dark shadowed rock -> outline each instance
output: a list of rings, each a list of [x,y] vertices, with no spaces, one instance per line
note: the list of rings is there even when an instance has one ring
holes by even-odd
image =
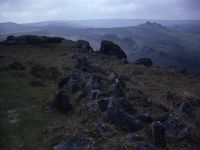
[[[77,59],[77,63],[75,67],[80,70],[85,72],[94,73],[103,73],[104,71],[104,66],[101,65],[97,63],[91,62],[90,59],[89,61],[87,57],[81,57]]]
[[[105,71],[105,75],[106,75],[109,81],[114,81],[117,77],[118,79],[118,74],[115,72],[117,71],[115,71],[111,68],[107,68]]]
[[[86,90],[89,96],[90,95],[91,95],[93,90],[102,90],[102,84],[101,79],[102,81],[102,76],[99,74],[90,74],[89,78],[88,78],[86,83],[85,86]]]
[[[67,77],[65,77],[61,79],[60,80],[58,84],[58,88],[60,88],[60,89],[64,87],[64,85],[66,85],[70,78],[68,75]]]
[[[127,57],[123,50],[117,45],[112,42],[108,41],[102,41],[101,44],[100,53],[110,56],[114,56],[120,59],[124,58],[128,58]]]
[[[129,131],[135,131],[139,130],[143,128],[143,124],[132,115],[128,114],[119,102],[115,100],[110,100],[107,111],[104,114],[104,119],[109,122],[113,123],[114,125],[119,127],[124,130]]]
[[[85,136],[77,136],[79,137],[74,137],[61,144],[59,144],[53,147],[54,150],[93,150],[94,148],[94,142],[92,138]]]
[[[98,133],[103,135],[107,135],[111,134],[112,130],[110,126],[108,124],[104,123],[100,123],[96,125],[96,129]]]
[[[82,58],[78,58],[77,61],[76,68],[81,70],[84,71],[89,71],[90,65],[91,67],[91,63],[92,62],[88,61],[87,57],[80,57]]]
[[[65,90],[69,92],[69,94],[73,94],[79,91],[80,91],[81,87],[80,80],[80,73],[77,71],[76,71],[72,72],[72,73],[68,75],[59,82],[59,86],[61,89],[62,87],[64,91]]]
[[[55,107],[63,113],[66,113],[70,111],[71,109],[72,111],[72,104],[71,106],[70,101],[66,93],[62,90],[59,91],[55,94],[53,102],[53,106]]]
[[[179,111],[187,118],[194,118],[195,116],[195,111],[193,107],[188,103],[187,102],[183,102],[183,104],[182,102],[179,108]]]
[[[103,99],[96,100],[89,102],[87,106],[88,106],[88,110],[91,112],[102,112],[102,113],[106,111],[108,109],[109,101],[111,99],[107,98],[101,98]]]
[[[188,129],[186,124],[179,118],[175,116],[172,116],[172,115],[168,117],[163,123],[164,129],[165,127],[166,137],[173,139],[179,139],[184,137],[188,133]]]
[[[143,65],[149,67],[151,67],[153,64],[152,60],[149,58],[143,58],[136,60],[134,63],[134,64],[139,65]]]
[[[105,97],[109,97],[109,94],[100,90],[92,90],[90,96],[90,100],[100,99],[101,98]]]
[[[64,89],[71,93],[72,94],[76,93],[76,92],[80,91],[81,87],[80,86],[80,82],[76,80],[75,80],[72,78],[71,77],[67,83],[63,88]]]
[[[88,41],[80,40],[79,39],[76,43],[77,47],[77,51],[83,53],[85,53],[94,52],[94,51],[90,45]]]
[[[154,144],[158,146],[165,146],[166,144],[165,133],[165,129],[161,123],[162,122],[156,121],[151,124],[150,125],[150,126],[152,130],[152,135]]]
[[[145,138],[135,133],[128,133],[128,135],[126,136],[128,140],[133,141],[140,141],[144,139]]]
[[[158,150],[154,145],[146,143],[138,143],[135,147],[136,150]]]
[[[143,123],[151,123],[153,120],[150,114],[151,113],[144,113],[139,115],[137,117],[135,117]]]
[[[113,84],[112,85],[110,93],[113,95],[111,96],[114,96],[116,98],[123,97],[121,98],[126,97],[126,95],[121,83],[119,79],[115,79]]]
[[[166,98],[169,100],[175,100],[177,98],[177,94],[175,92],[169,91],[166,93]]]
[[[9,66],[11,69],[19,70],[17,71],[25,70],[26,69],[24,65],[16,62],[11,63]]]

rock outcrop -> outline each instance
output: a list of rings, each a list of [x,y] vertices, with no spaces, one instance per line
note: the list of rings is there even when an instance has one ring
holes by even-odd
[[[78,52],[85,53],[89,53],[94,52],[93,48],[91,47],[88,41],[83,40],[79,40],[76,42],[77,50]]]
[[[126,60],[127,56],[123,50],[117,45],[110,41],[102,41],[101,44],[100,53],[105,54],[103,55],[114,56],[120,59],[125,58]]]

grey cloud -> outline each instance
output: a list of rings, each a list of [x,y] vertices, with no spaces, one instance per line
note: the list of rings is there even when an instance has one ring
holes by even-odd
[[[200,19],[200,0],[0,0],[0,22],[8,21],[23,22],[31,22],[47,20],[62,20],[85,19],[90,19],[113,18],[120,18],[124,19],[129,18],[134,19],[138,18],[155,19]]]

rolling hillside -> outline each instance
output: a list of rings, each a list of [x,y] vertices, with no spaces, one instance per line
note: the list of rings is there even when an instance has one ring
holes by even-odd
[[[114,25],[115,21],[110,21],[100,20],[96,21],[98,24],[105,23],[105,28],[93,28],[97,26],[95,26],[95,21],[79,21],[64,22],[60,21],[56,22],[43,22],[39,23],[25,24],[21,25],[12,23],[6,23],[9,25],[0,24],[1,38],[3,39],[12,34],[17,35],[32,34],[36,35],[57,36],[63,37],[67,39],[75,40],[82,39],[89,41],[94,49],[99,49],[99,43],[103,40],[109,40],[114,42],[121,46],[127,54],[130,62],[142,57],[148,57],[152,59],[155,66],[164,67],[175,66],[179,69],[186,69],[190,72],[195,73],[200,73],[200,37],[197,33],[199,32],[198,21],[185,22],[183,21],[176,21],[172,22],[168,21],[159,21],[166,26],[156,23],[147,22],[136,26],[128,26],[131,24],[136,25],[140,21],[124,21],[124,23],[122,19],[118,26],[125,26],[127,27],[115,27],[118,25]],[[191,27],[196,26],[196,29]],[[111,28],[106,28],[107,27],[113,27]],[[175,24],[177,25],[175,29]],[[187,23],[187,28],[185,27]]]

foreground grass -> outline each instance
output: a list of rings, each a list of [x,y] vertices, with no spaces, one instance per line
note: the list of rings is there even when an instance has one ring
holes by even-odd
[[[29,74],[30,68],[33,64],[40,64],[46,67],[56,67],[70,72],[70,68],[72,68],[74,64],[68,49],[69,44],[66,45],[59,45],[55,47],[29,47],[31,46],[23,47],[18,46],[16,47],[0,47],[0,55],[5,56],[5,60],[0,65],[0,143],[0,149],[5,150],[47,150],[57,143],[80,132],[92,132],[97,122],[95,116],[85,116],[79,113],[79,105],[83,104],[77,104],[75,112],[68,115],[67,116],[55,111],[51,113],[46,113],[44,110],[45,105],[52,100],[57,88],[57,82],[53,81],[47,80],[47,86],[43,87],[34,87],[30,85],[30,82],[33,77]],[[186,92],[192,93],[199,96],[200,86],[200,82],[199,78],[190,78],[187,76],[168,72],[162,70],[143,67],[136,67],[129,64],[125,65],[117,60],[102,60],[95,60],[104,66],[110,66],[118,71],[119,75],[126,75],[131,78],[132,83],[126,82],[126,88],[134,88],[142,91],[153,101],[163,103],[163,97],[167,91]],[[97,145],[97,149],[103,149],[106,144],[115,146],[122,149],[126,149],[130,143],[126,139],[126,133],[118,131],[108,139],[94,135],[95,140]],[[23,63],[28,69],[24,71],[18,71],[6,68],[8,64],[15,61]]]

